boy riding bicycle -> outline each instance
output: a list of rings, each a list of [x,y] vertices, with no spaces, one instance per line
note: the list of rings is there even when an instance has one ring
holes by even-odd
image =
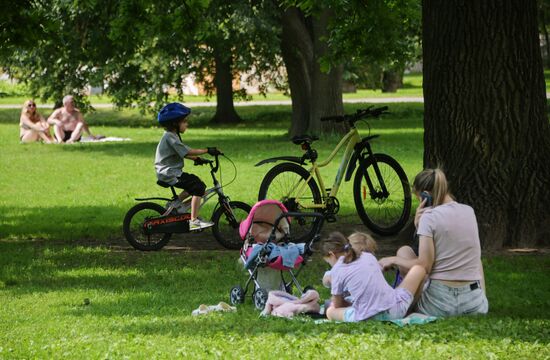
[[[194,160],[195,164],[199,165],[206,162],[197,155],[202,155],[207,153],[211,155],[216,155],[220,154],[219,150],[215,148],[199,149],[193,149],[183,143],[180,134],[185,132],[188,126],[188,121],[187,117],[191,113],[191,109],[177,102],[165,105],[158,114],[158,121],[160,125],[164,127],[165,131],[156,149],[155,162],[155,168],[158,180],[184,190],[178,195],[178,199],[173,202],[168,204],[168,206],[176,209],[183,207],[182,201],[191,194],[191,219],[189,225],[191,230],[197,230],[213,226],[212,222],[201,220],[198,216],[201,199],[205,192],[206,186],[196,175],[187,173],[182,171],[184,164],[184,158]]]

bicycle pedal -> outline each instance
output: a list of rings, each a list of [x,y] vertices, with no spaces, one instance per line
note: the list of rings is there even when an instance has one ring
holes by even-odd
[[[325,218],[326,222],[331,223],[336,222],[337,220],[336,216],[332,215],[327,215]]]

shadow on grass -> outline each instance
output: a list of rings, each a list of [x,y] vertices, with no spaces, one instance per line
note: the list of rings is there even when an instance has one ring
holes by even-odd
[[[109,206],[56,206],[47,208],[20,207],[0,208],[3,215],[3,222],[0,230],[1,238],[33,239],[38,238],[54,239],[59,237],[73,239],[106,238],[122,235],[122,222],[125,214],[128,209],[119,207]],[[117,233],[113,235],[114,225]]]
[[[466,340],[476,341],[484,339],[499,341],[508,337],[516,341],[548,343],[548,301],[550,290],[547,280],[549,259],[543,256],[492,258],[486,262],[486,270],[491,314],[485,317],[444,319],[432,324],[399,329],[395,325],[372,322],[357,324],[320,324],[271,318],[260,320],[248,297],[237,313],[211,315],[195,318],[189,314],[200,304],[216,304],[221,301],[228,301],[229,289],[236,284],[243,284],[247,277],[237,264],[237,252],[206,251],[189,253],[118,251],[100,248],[30,242],[11,242],[1,241],[0,246],[0,275],[1,291],[17,296],[41,294],[60,294],[55,312],[65,316],[132,319],[111,323],[109,331],[127,334],[154,334],[175,336],[199,334],[204,337],[234,334],[256,336],[262,333],[303,336],[321,335],[326,332],[349,334],[360,332],[383,335],[398,341],[419,339],[435,343],[462,343]],[[316,284],[323,298],[329,297],[328,290],[320,288],[319,280],[326,266],[317,256],[299,277],[301,285]],[[82,298],[90,298],[90,305],[83,305]]]

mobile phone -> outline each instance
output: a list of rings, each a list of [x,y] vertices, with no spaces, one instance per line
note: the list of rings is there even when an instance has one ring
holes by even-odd
[[[428,192],[424,191],[423,191],[420,193],[421,201],[425,201],[423,200],[426,199],[426,203],[425,203],[424,207],[427,207],[432,206],[433,202],[433,198],[432,197]]]

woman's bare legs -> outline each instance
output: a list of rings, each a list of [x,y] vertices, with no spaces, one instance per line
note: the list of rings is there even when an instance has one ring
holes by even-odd
[[[415,259],[418,257],[410,246],[403,246],[397,250],[396,256],[399,257],[407,259]],[[399,271],[400,273],[403,277],[406,276],[410,269],[399,266]]]
[[[21,138],[21,142],[27,143],[36,142],[39,138],[39,132],[38,132],[34,130],[25,130],[23,135]]]
[[[414,297],[414,304],[420,297],[424,281],[426,276],[426,272],[423,266],[419,265],[414,265],[408,272],[402,281],[398,288],[404,288],[408,290]]]

